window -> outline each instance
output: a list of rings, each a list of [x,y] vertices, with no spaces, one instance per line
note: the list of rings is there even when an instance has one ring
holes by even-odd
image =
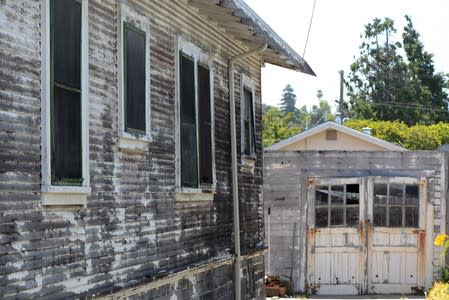
[[[204,188],[209,189],[213,187],[213,138],[211,95],[211,74],[209,66],[201,62],[196,58],[180,51],[179,56],[179,87],[180,103],[179,107],[180,127],[180,183],[182,187],[189,188]]]
[[[146,122],[145,117],[146,113],[145,100],[145,86],[146,82],[145,69],[145,32],[138,29],[127,23],[124,23],[123,34],[124,38],[123,42],[124,46],[124,84],[125,106],[125,131],[130,133],[145,134],[146,128]]]
[[[145,16],[141,15],[125,3],[120,3],[120,7],[121,15],[119,33],[119,93],[120,97],[119,106],[119,145],[121,149],[128,149],[140,151],[146,151],[151,138],[150,83],[150,69],[149,54],[150,36],[149,23]]]
[[[250,161],[245,161],[245,158],[254,157],[256,150],[255,127],[254,102],[255,98],[254,97],[255,84],[251,79],[244,74],[241,74],[241,99],[240,103],[241,115],[241,152],[243,155],[243,165],[247,164]]]
[[[42,94],[42,194],[44,205],[63,205],[67,204],[84,205],[89,190],[88,147],[88,103],[87,99],[88,89],[88,74],[87,67],[88,63],[87,24],[87,1],[67,0],[62,1],[51,0],[43,2],[42,11],[42,70],[41,74]]]
[[[56,185],[81,185],[83,179],[82,172],[81,106],[81,3],[73,0],[66,1],[52,1],[51,22],[51,76],[52,80],[51,85],[51,150],[52,154],[51,165],[51,184]]]
[[[359,207],[360,197],[359,184],[346,184],[344,185],[323,185],[315,187],[315,223],[316,227],[348,227],[357,226],[359,222]]]
[[[375,226],[390,227],[419,227],[419,185],[415,184],[387,183],[376,183],[374,186],[374,201],[373,205],[374,223]]]

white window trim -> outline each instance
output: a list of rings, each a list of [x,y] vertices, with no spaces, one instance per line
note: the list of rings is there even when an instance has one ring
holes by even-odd
[[[213,200],[216,188],[216,175],[215,152],[215,124],[214,85],[213,57],[207,55],[197,46],[191,42],[181,37],[178,36],[176,50],[175,74],[176,88],[176,103],[175,107],[176,123],[176,197],[176,201],[211,201]],[[194,72],[195,77],[194,81],[195,85],[196,105],[198,105],[198,83],[197,79],[198,73],[198,63],[208,66],[210,77],[211,125],[212,170],[212,186],[209,188],[194,188],[182,187],[181,182],[181,161],[180,108],[180,75],[179,56],[180,52],[194,59]],[[196,110],[198,114],[198,106]]]
[[[121,148],[139,152],[148,150],[148,144],[152,141],[151,128],[151,96],[150,77],[151,73],[150,50],[150,24],[147,18],[139,13],[129,5],[119,0],[119,10],[117,42],[118,48],[118,93],[119,97],[118,110],[119,121],[118,124],[119,146]],[[145,74],[146,78],[145,83],[145,126],[146,124],[145,135],[139,136],[126,132],[125,126],[124,87],[124,53],[123,36],[124,24],[125,22],[145,32],[146,43],[145,44]]]
[[[51,124],[50,83],[50,74],[51,70],[50,61],[50,0],[41,0],[41,19],[42,29],[41,52],[41,138],[41,166],[42,178],[41,187],[42,205],[86,205],[87,196],[91,191],[90,185],[89,164],[89,111],[88,92],[89,88],[88,65],[88,0],[81,1],[82,6],[81,41],[81,102],[82,110],[81,114],[82,122],[82,172],[83,180],[81,186],[56,186],[51,184]]]
[[[240,94],[240,123],[241,132],[240,130],[241,144],[241,156],[242,166],[243,170],[249,172],[253,174],[256,160],[256,141],[254,141],[254,152],[249,155],[244,154],[244,142],[243,138],[245,134],[244,129],[244,103],[243,99],[244,95],[244,90],[245,88],[250,90],[252,94],[252,98],[253,120],[254,131],[256,130],[255,113],[255,105],[256,101],[255,94],[255,82],[250,78],[246,75],[242,73],[241,75]],[[257,132],[254,132],[255,137]]]

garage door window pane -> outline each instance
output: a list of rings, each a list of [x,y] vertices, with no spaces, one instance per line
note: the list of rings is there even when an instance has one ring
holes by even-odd
[[[386,220],[387,211],[386,213],[386,208],[385,206],[383,207],[374,207],[374,225],[377,226],[385,226],[387,225]]]
[[[328,186],[317,186],[315,189],[315,196],[316,206],[323,205],[328,205]]]
[[[418,227],[419,225],[419,208],[417,207],[406,207],[405,210],[405,226],[408,227]]]
[[[392,227],[401,227],[402,225],[402,207],[398,206],[391,206],[389,209],[389,226]]]
[[[406,193],[405,204],[410,205],[419,205],[419,186],[417,185],[406,185]]]
[[[344,204],[344,186],[342,185],[335,185],[331,186],[331,204],[334,205],[340,205]]]
[[[329,225],[333,226],[344,225],[344,209],[342,208],[331,208],[331,224]]]
[[[389,204],[402,204],[403,202],[403,184],[390,184],[389,197]]]
[[[388,185],[386,184],[375,184],[374,187],[374,193],[375,197],[374,200],[374,204],[385,204],[387,203],[388,191]]]
[[[327,227],[328,225],[328,209],[326,208],[320,208],[316,209],[315,225],[318,227]]]
[[[351,208],[347,208],[346,217],[346,224],[352,226],[354,226],[358,224],[359,222],[359,207],[349,207]]]
[[[351,205],[358,205],[359,203],[360,196],[359,191],[359,185],[357,184],[351,184],[346,186],[346,195],[347,199],[346,200],[346,204]]]

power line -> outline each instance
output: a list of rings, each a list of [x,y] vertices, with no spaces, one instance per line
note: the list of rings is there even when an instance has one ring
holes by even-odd
[[[416,76],[420,78],[434,78],[434,76],[442,76],[440,77],[444,78],[445,74],[438,74],[440,73],[432,74],[407,74],[391,72],[379,72],[373,71],[372,73],[373,77],[375,75],[382,75],[399,78],[404,77],[402,78],[408,77],[406,78],[411,78],[414,76]],[[365,75],[363,75],[366,77],[369,77]]]
[[[387,102],[368,102],[372,105],[379,106],[391,106],[401,108],[406,108],[427,110],[445,112],[449,112],[449,110],[439,107],[439,108],[417,103],[408,103],[392,101],[390,102],[391,101]]]
[[[313,9],[312,7],[312,12],[309,24],[309,26],[306,39],[303,53],[302,58],[305,59],[305,54],[307,46],[310,33],[312,23],[314,15],[315,6],[316,4],[316,0],[314,0]]]

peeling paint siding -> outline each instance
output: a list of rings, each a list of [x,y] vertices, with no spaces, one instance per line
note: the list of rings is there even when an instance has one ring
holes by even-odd
[[[224,33],[218,26],[199,15],[183,1],[127,1],[148,18],[150,23],[151,95],[151,132],[153,141],[145,153],[129,152],[118,147],[118,71],[117,30],[118,4],[116,0],[89,0],[89,114],[90,180],[92,191],[87,200],[87,206],[80,210],[64,208],[41,208],[41,186],[40,127],[41,105],[40,80],[41,6],[44,1],[0,0],[0,50],[0,233],[0,298],[81,298],[111,293],[127,287],[156,281],[160,277],[233,252],[229,105],[227,60],[232,56],[247,50]],[[217,190],[213,202],[175,202],[175,77],[176,41],[178,34],[194,42],[214,58],[215,151]],[[251,252],[263,245],[262,169],[260,63],[255,57],[236,65],[237,116],[240,116],[240,72],[250,76],[256,82],[256,142],[257,156],[253,175],[240,169],[240,198],[242,251]],[[177,297],[181,299],[200,298],[233,299],[233,266],[206,272],[191,281],[179,281],[153,291],[145,297]],[[259,256],[242,262],[242,281],[243,299],[263,299],[263,258]],[[237,119],[238,133],[241,120]]]
[[[429,208],[433,213],[433,220],[430,220],[434,237],[443,230],[447,221],[446,215],[442,213],[447,196],[447,153],[425,151],[393,152],[308,151],[304,152],[273,152],[264,152],[264,178],[263,191],[265,220],[268,219],[268,206],[271,210],[270,223],[265,222],[265,232],[270,225],[270,249],[271,259],[265,266],[267,271],[270,266],[270,273],[279,275],[289,278],[291,273],[295,291],[304,291],[305,285],[307,242],[306,236],[307,226],[307,196],[308,180],[309,176],[326,177],[393,176],[412,177],[426,177],[428,182],[428,198]],[[440,253],[440,249],[431,246],[430,261],[432,266],[430,273],[425,275],[433,279],[439,278]],[[292,233],[295,221],[297,230],[296,235]]]

